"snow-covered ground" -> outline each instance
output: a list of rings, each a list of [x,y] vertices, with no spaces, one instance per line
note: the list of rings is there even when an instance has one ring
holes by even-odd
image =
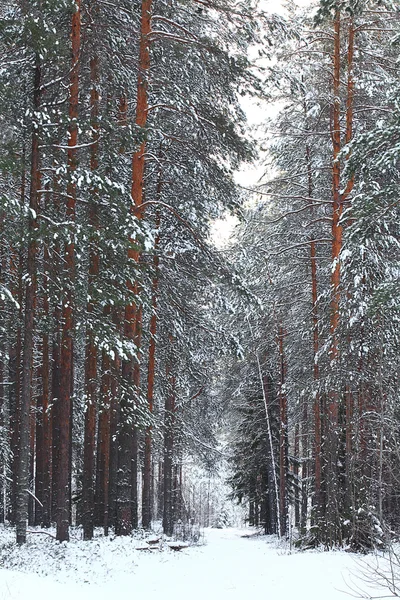
[[[275,600],[337,600],[346,598],[349,591],[348,582],[355,579],[358,563],[354,555],[344,552],[289,552],[271,537],[243,537],[248,531],[234,529],[206,530],[206,544],[175,552],[169,549],[148,551],[138,550],[142,543],[134,538],[98,538],[91,542],[73,541],[69,544],[59,544],[49,536],[31,534],[28,545],[19,550],[13,542],[12,532],[0,531],[0,600],[41,600],[50,596],[56,600],[118,600],[124,598],[145,598],[149,600],[225,600],[269,598]]]

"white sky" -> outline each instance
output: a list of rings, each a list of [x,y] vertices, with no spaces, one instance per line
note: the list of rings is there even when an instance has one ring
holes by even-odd
[[[252,135],[257,139],[261,139],[261,131],[257,133],[257,129],[261,129],[267,118],[271,118],[279,110],[278,106],[248,97],[242,99],[242,106],[246,113],[249,127],[252,129]],[[212,229],[212,235],[215,245],[219,248],[223,248],[227,245],[235,227],[239,223],[238,219],[228,214],[225,218],[215,220]],[[265,172],[265,168],[262,163],[263,159],[262,154],[258,162],[251,164],[246,164],[235,174],[235,179],[238,184],[246,187],[250,187],[257,184]],[[265,12],[276,13],[283,16],[287,13],[284,0],[260,0],[260,6]],[[295,4],[301,7],[309,6],[312,0],[296,0]]]

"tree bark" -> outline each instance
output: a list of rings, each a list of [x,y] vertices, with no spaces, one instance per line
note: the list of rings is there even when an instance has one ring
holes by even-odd
[[[278,334],[280,373],[279,400],[280,412],[280,449],[279,453],[280,493],[280,536],[286,535],[287,525],[287,485],[288,451],[287,420],[287,398],[285,390],[286,370],[286,365],[284,351],[284,335],[283,326],[280,324]]]
[[[74,306],[73,291],[73,284],[75,277],[75,260],[74,227],[69,229],[69,238],[66,243],[64,256],[65,264],[65,274],[64,293],[62,305],[62,328],[60,374],[60,395],[58,415],[60,420],[59,465],[57,503],[57,529],[56,536],[58,541],[69,541],[70,499],[71,425],[73,377],[73,310]],[[76,188],[73,178],[77,163],[78,117],[79,89],[79,67],[81,24],[81,0],[75,0],[75,10],[72,17],[71,39],[72,43],[72,64],[70,78],[69,113],[68,166],[69,182],[67,188],[67,209],[66,214],[68,221],[75,222]]]
[[[137,437],[134,409],[131,401],[125,392],[121,398],[118,452],[118,471],[119,475],[117,509],[117,532],[122,535],[128,535],[137,523]],[[132,211],[139,219],[143,217],[143,212],[137,210],[143,203],[145,157],[146,145],[146,131],[148,108],[148,75],[150,67],[150,44],[152,0],[142,0],[141,23],[139,53],[139,67],[137,93],[136,117],[135,122],[142,130],[143,139],[137,151],[133,154],[132,163],[132,185],[131,189]],[[142,313],[139,304],[139,287],[138,282],[127,281],[127,287],[132,296],[132,301],[125,307],[124,330],[125,339],[132,341],[135,347],[135,353],[128,360],[124,360],[122,366],[122,377],[133,389],[134,398],[133,402],[137,401],[140,393],[140,367],[139,362],[141,339],[141,323]],[[134,266],[139,266],[140,252],[136,241],[131,239],[131,247],[128,251],[128,257]]]
[[[31,166],[31,178],[29,208],[29,239],[27,263],[27,273],[25,289],[24,342],[23,350],[21,398],[19,415],[18,462],[16,490],[17,494],[16,505],[16,537],[18,545],[26,542],[26,534],[28,511],[28,498],[30,458],[30,411],[32,399],[32,370],[34,343],[35,305],[37,285],[36,270],[37,244],[35,237],[37,226],[37,216],[39,211],[38,192],[40,187],[39,152],[39,132],[37,124],[34,124],[32,135]],[[35,111],[39,111],[41,95],[41,68],[38,54],[36,54],[35,61],[33,106]]]
[[[333,149],[332,182],[333,186],[332,250],[332,259],[330,321],[331,346],[329,354],[332,378],[331,388],[329,394],[327,433],[327,469],[326,478],[327,500],[326,504],[327,510],[326,518],[327,522],[327,541],[330,546],[342,542],[342,534],[339,516],[339,507],[341,491],[339,487],[338,469],[339,437],[339,411],[340,395],[338,375],[339,371],[339,347],[338,332],[340,317],[341,279],[340,266],[340,256],[343,240],[343,230],[341,222],[344,205],[355,183],[352,178],[347,183],[344,193],[341,193],[341,170],[339,156],[341,149],[341,130],[340,126],[341,110],[340,102],[341,74],[341,17],[340,8],[336,7],[334,23],[333,87],[332,141]],[[354,86],[353,77],[354,31],[353,23],[351,18],[349,29],[349,42],[347,54],[347,67],[348,73],[346,111],[346,126],[345,139],[346,143],[350,142],[352,135]],[[345,419],[350,417],[348,409]],[[351,425],[346,421],[346,427]]]
[[[86,404],[85,421],[83,482],[83,535],[85,540],[92,539],[94,524],[94,464],[96,436],[97,388],[97,347],[93,330],[90,324],[87,333],[85,371]],[[99,274],[99,264],[100,259],[97,245],[99,224],[98,215],[98,189],[93,187],[89,213],[89,223],[92,229],[89,253],[89,276],[88,287],[89,299],[87,307],[89,319],[95,308],[95,284]],[[92,139],[90,164],[92,173],[96,174],[99,164],[99,96],[98,87],[99,83],[98,64],[98,57],[94,56],[90,61],[91,91],[90,103],[91,111],[91,121]]]
[[[175,389],[176,381],[175,377],[172,371],[171,364],[168,363],[166,371],[166,378],[168,382],[168,389],[165,402],[164,429],[164,474],[163,497],[163,527],[164,533],[168,536],[173,536],[173,530],[173,463],[174,441],[175,409],[176,393]]]
[[[341,16],[340,9],[336,8],[334,23],[333,85],[332,132],[333,158],[332,171],[333,201],[332,236],[331,310],[330,323],[331,345],[329,355],[332,380],[329,393],[327,419],[327,436],[326,441],[327,451],[326,490],[327,494],[326,511],[326,541],[329,546],[335,545],[340,539],[338,506],[339,492],[337,467],[338,459],[338,424],[339,394],[337,377],[339,356],[338,339],[340,292],[340,253],[342,246],[342,226],[340,222],[343,210],[340,192],[340,168],[339,153],[341,149],[340,111],[340,94],[341,54],[340,50],[341,34]]]
[[[150,415],[153,413],[154,393],[155,371],[156,340],[157,324],[157,307],[159,276],[158,272],[159,264],[158,248],[160,239],[160,214],[158,210],[155,224],[157,232],[154,247],[154,257],[153,261],[154,275],[152,283],[152,313],[150,321],[150,340],[148,366],[147,389],[147,396],[148,408]],[[150,529],[152,515],[151,512],[151,469],[152,447],[152,427],[150,426],[146,429],[145,436],[144,467],[142,509],[142,527],[146,529]],[[157,196],[161,195],[161,178],[158,183]]]
[[[97,453],[96,468],[95,514],[95,523],[99,526],[103,526],[105,535],[108,535],[109,517],[108,513],[109,503],[109,479],[110,475],[109,471],[110,453],[110,414],[111,392],[111,360],[106,351],[107,350],[103,350],[102,355],[100,395],[98,422]]]

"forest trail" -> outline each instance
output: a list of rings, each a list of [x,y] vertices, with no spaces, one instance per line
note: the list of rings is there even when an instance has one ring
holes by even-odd
[[[358,568],[353,556],[344,552],[308,552],[291,554],[277,547],[275,538],[263,537],[243,537],[248,531],[233,529],[219,530],[206,530],[206,542],[204,546],[186,549],[176,553],[171,551],[144,553],[132,550],[130,555],[124,554],[122,563],[116,552],[113,565],[113,549],[108,555],[103,582],[98,573],[98,561],[94,562],[86,582],[76,582],[73,571],[80,566],[70,565],[70,571],[61,583],[57,571],[45,577],[35,574],[19,573],[15,571],[0,570],[0,600],[37,600],[53,596],[57,600],[109,600],[139,598],[150,600],[245,600],[253,598],[268,598],[272,600],[337,600],[346,598],[345,592],[349,592],[346,582]],[[78,553],[76,561],[89,559]],[[85,548],[90,550],[90,541]]]

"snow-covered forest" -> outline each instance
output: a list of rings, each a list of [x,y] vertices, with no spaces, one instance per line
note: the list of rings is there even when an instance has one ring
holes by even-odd
[[[301,549],[386,550],[400,533],[399,355],[400,323],[400,6],[397,0],[325,0],[303,7],[251,0],[0,0],[0,500],[1,544],[21,558],[3,564],[18,567],[35,548],[34,536],[48,536],[52,545],[80,538],[95,548],[99,539],[156,535],[156,543],[199,543],[202,528],[248,525]],[[233,217],[237,224],[225,244],[217,224]],[[256,132],[245,119],[253,109],[264,115]],[[255,166],[263,174],[258,181],[243,181],[243,173]]]

